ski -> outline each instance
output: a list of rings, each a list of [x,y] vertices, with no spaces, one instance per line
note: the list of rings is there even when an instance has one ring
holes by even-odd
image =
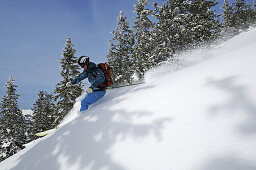
[[[115,86],[117,87],[114,86],[109,89],[113,89],[118,88],[131,86],[143,84],[146,82],[138,82],[140,83],[136,83],[127,85]]]
[[[58,129],[59,127],[52,129],[41,132],[34,134],[39,137],[43,137],[47,135],[52,133]]]

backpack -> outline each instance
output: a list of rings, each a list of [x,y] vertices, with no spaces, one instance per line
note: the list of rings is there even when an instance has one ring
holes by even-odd
[[[109,64],[105,63],[100,63],[96,66],[99,68],[103,71],[105,78],[105,82],[98,86],[103,87],[107,86],[108,87],[112,85],[113,83],[111,77],[111,66],[110,68]]]

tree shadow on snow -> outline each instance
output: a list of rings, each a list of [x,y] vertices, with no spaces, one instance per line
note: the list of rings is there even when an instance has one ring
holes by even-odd
[[[247,92],[248,88],[240,82],[238,76],[231,76],[221,79],[214,79],[212,78],[208,80],[207,86],[213,87],[227,95],[227,98],[224,103],[214,105],[210,107],[210,111],[211,115],[218,116],[221,114],[229,114],[230,117],[235,116],[242,113],[241,119],[235,128],[235,133],[237,132],[242,135],[256,135],[256,122],[255,124],[256,116],[256,107],[255,102],[250,97]],[[213,158],[209,160],[204,164],[200,170],[256,170],[256,163],[252,161],[246,159],[238,154],[234,155],[226,154],[228,155],[221,155],[217,157]]]
[[[215,105],[210,108],[210,112],[214,114],[218,114],[220,112],[226,112],[232,114],[231,116],[239,111],[239,113],[243,113],[246,117],[243,121],[242,119],[240,125],[239,123],[238,131],[242,134],[246,135],[255,134],[256,132],[256,122],[255,124],[256,116],[256,106],[255,101],[252,100],[248,95],[246,86],[241,85],[238,80],[238,76],[231,76],[226,78],[218,80],[210,79],[207,84],[208,85],[212,86],[222,91],[228,95],[228,100],[224,103]]]
[[[256,165],[255,162],[250,162],[246,160],[241,159],[230,155],[231,156],[226,156],[219,158],[213,159],[205,165],[203,166],[202,170],[254,170],[256,169]]]
[[[120,98],[120,93],[116,97],[114,92],[112,98],[106,96],[105,100],[100,100],[97,104],[98,107],[94,106],[83,115],[78,118],[74,121],[62,127],[53,134],[53,135],[39,143],[24,154],[22,156],[15,167],[10,170],[20,169],[29,170],[35,169],[40,170],[50,169],[55,170],[61,170],[68,166],[71,169],[80,170],[84,169],[99,170],[103,169],[110,170],[127,170],[124,166],[116,161],[111,152],[117,142],[123,142],[127,139],[132,139],[138,142],[140,142],[148,136],[153,136],[159,141],[161,141],[161,132],[166,123],[173,121],[165,117],[153,119],[150,122],[144,123],[144,121],[135,124],[133,119],[152,116],[153,113],[145,111],[139,111],[131,112],[124,110],[110,110],[109,105],[120,102],[126,98]],[[131,91],[137,88],[129,88],[123,91],[123,95],[130,91]],[[111,98],[113,100],[106,101]]]

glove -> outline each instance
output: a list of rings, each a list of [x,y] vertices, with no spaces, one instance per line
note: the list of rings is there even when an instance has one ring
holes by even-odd
[[[88,93],[92,93],[93,89],[92,91],[92,88],[89,88],[85,91]]]
[[[66,87],[71,87],[71,82],[67,82],[66,85]]]

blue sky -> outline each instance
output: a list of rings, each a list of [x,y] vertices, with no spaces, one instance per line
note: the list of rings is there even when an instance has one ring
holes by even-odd
[[[1,0],[0,11],[0,22],[1,20],[0,32],[0,97],[5,96],[6,89],[5,84],[11,74],[15,78],[15,83],[18,87],[17,92],[20,96],[18,102],[21,108],[26,109],[33,107],[33,104],[37,98],[37,94],[40,90],[44,90],[50,93],[54,90],[56,84],[61,80],[60,73],[60,65],[59,60],[62,56],[62,51],[69,34],[74,47],[77,51],[76,56],[86,55],[90,56],[93,61],[98,62],[106,61],[105,57],[107,53],[109,45],[109,41],[112,37],[110,33],[116,26],[117,17],[122,9],[126,15],[132,15],[133,5],[137,2],[134,0],[77,0]]]
[[[132,21],[133,13],[133,6],[138,1],[134,0],[1,0],[0,11],[0,97],[5,96],[6,89],[5,84],[8,80],[9,75],[14,77],[15,83],[18,87],[17,92],[20,96],[18,102],[21,109],[31,109],[37,98],[37,94],[41,89],[50,93],[54,90],[56,84],[61,80],[60,73],[60,65],[59,60],[62,56],[62,51],[69,34],[74,47],[77,51],[76,56],[86,55],[90,56],[92,61],[99,62],[107,61],[105,57],[108,53],[109,41],[112,37],[110,33],[116,26],[117,18],[121,9],[131,22]],[[217,6],[217,11],[222,2]]]

